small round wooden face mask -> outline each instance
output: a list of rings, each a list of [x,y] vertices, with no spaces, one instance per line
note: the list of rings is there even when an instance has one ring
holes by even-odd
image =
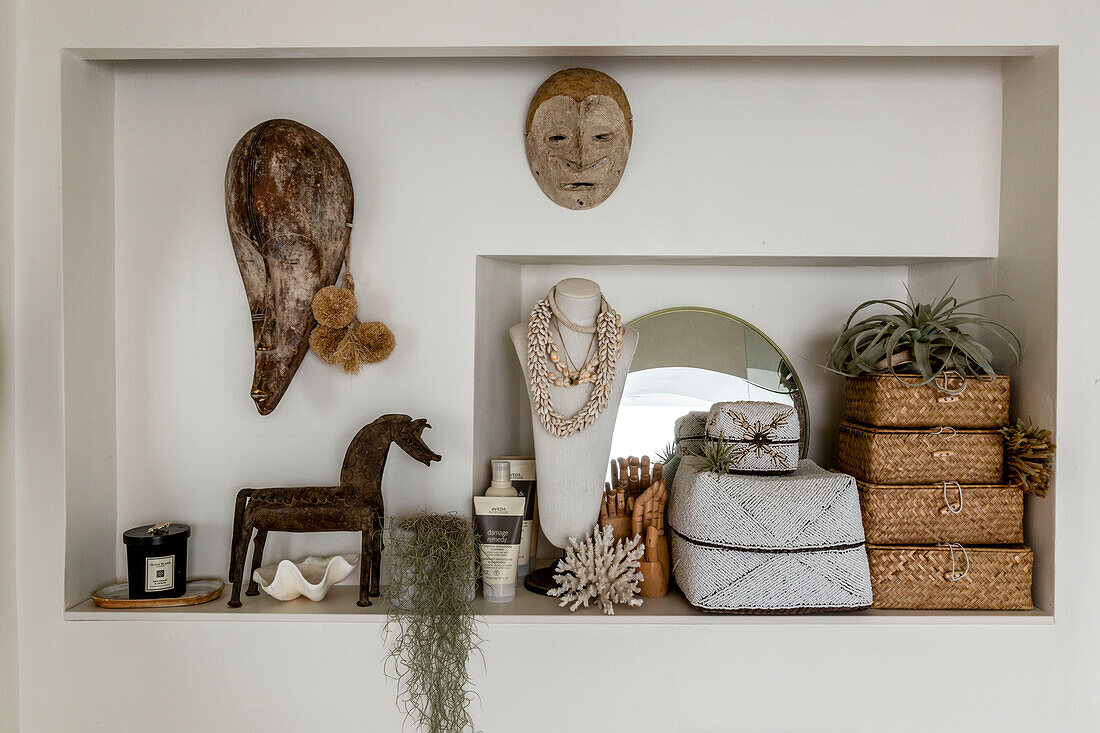
[[[590,69],[573,68],[558,72],[547,79],[537,91],[529,109],[526,128],[526,153],[532,173],[542,190],[552,201],[566,208],[577,210],[594,208],[608,198],[618,185],[628,158],[632,137],[632,120],[628,101],[620,85],[607,75]]]

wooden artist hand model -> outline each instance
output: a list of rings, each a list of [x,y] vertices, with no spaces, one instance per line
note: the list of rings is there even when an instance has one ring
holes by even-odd
[[[643,580],[640,591],[643,597],[663,597],[667,592],[670,569],[669,549],[665,529],[665,511],[668,495],[662,475],[662,463],[650,464],[649,457],[630,457],[611,462],[612,482],[607,484],[600,512],[600,525],[612,527],[615,540],[641,535],[646,549],[641,565]]]
[[[635,500],[632,521],[632,529],[635,535],[641,534],[644,538],[645,550],[641,563],[643,578],[640,588],[640,594],[644,597],[653,598],[662,597],[667,593],[670,570],[670,555],[665,526],[665,508],[668,497],[664,479],[658,479]]]
[[[628,458],[619,458],[610,462],[612,481],[605,485],[604,497],[600,511],[600,526],[612,526],[615,541],[639,535],[638,530],[632,531],[632,517],[634,513],[636,500],[653,482],[661,478],[662,466],[659,462],[653,465],[652,476],[649,456],[638,458],[632,456]]]

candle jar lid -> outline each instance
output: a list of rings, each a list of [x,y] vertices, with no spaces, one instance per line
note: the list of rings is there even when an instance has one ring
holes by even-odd
[[[189,537],[191,530],[188,524],[165,522],[157,524],[135,527],[125,531],[123,537],[124,545],[135,545],[154,546],[182,540]]]

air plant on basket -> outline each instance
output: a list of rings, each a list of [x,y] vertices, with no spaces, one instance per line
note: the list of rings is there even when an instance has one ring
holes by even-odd
[[[657,451],[656,454],[657,461],[663,464],[667,464],[672,460],[675,455],[675,445],[671,442],[667,442],[663,449]]]
[[[826,369],[853,378],[865,374],[891,375],[907,385],[917,386],[935,383],[938,378],[956,374],[963,378],[995,379],[997,374],[992,364],[992,351],[962,329],[980,330],[1001,340],[1011,351],[1017,363],[1020,355],[1020,341],[1012,330],[1003,324],[981,313],[965,310],[967,306],[1008,295],[1002,294],[984,296],[960,302],[950,295],[951,287],[932,303],[916,303],[910,293],[907,300],[879,299],[864,302],[852,312],[829,352]],[[884,306],[888,311],[856,320],[861,313],[876,306]],[[919,378],[902,380],[903,376]]]
[[[703,463],[706,470],[713,473],[728,473],[733,463],[733,456],[734,444],[727,442],[722,436],[715,439],[708,439],[703,447],[702,453]]]

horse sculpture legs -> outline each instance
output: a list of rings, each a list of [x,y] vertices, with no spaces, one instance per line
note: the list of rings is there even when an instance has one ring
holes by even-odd
[[[244,575],[249,541],[256,530],[251,567],[245,594],[250,596],[259,595],[258,584],[254,577],[256,569],[260,567],[269,529],[265,528],[256,529],[253,518],[247,508],[247,502],[254,492],[250,489],[244,489],[238,494],[229,577],[232,588],[229,606],[235,608],[241,606],[240,593],[246,581]],[[371,606],[370,596],[380,596],[379,576],[382,544],[379,518],[374,511],[369,510],[364,513],[361,523],[362,549],[358,606],[366,607]]]
[[[377,566],[374,550],[376,544],[375,537],[375,522],[373,512],[364,513],[362,528],[362,551],[360,565],[360,587],[358,605],[362,607],[368,607],[372,605],[369,599],[370,595],[378,595],[375,566]]]
[[[384,547],[383,542],[382,523],[381,518],[376,516],[375,529],[375,539],[372,547],[371,558],[371,569],[369,583],[369,592],[371,596],[380,596],[380,575],[381,557]]]
[[[253,547],[253,555],[251,567],[249,574],[249,583],[245,594],[249,596],[255,596],[259,594],[258,582],[255,578],[256,570],[261,567],[263,554],[268,532],[267,530],[258,530],[255,536]]]

